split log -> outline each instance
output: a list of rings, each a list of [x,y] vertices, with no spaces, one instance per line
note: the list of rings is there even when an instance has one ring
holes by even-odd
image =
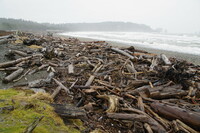
[[[161,115],[167,119],[172,119],[170,120],[178,119],[189,125],[194,128],[200,131],[200,113],[195,112],[179,108],[179,107],[170,106],[165,104],[153,102],[153,103],[150,104],[150,105],[155,112]]]
[[[162,60],[163,60],[166,65],[171,65],[172,64],[169,60],[165,54],[162,54],[160,55]]]
[[[5,62],[4,63],[0,63],[0,68],[8,67],[19,63],[23,61],[25,61],[35,57],[41,57],[44,55],[40,54],[36,54],[34,55],[22,58],[17,59],[17,60]]]
[[[128,57],[129,58],[133,60],[134,58],[135,60],[135,57],[124,51],[119,49],[120,48],[111,48],[111,50],[112,50],[123,55]]]
[[[24,70],[25,69],[21,68],[15,71],[11,74],[4,78],[3,81],[4,83],[8,83],[8,82],[12,81],[20,75]]]

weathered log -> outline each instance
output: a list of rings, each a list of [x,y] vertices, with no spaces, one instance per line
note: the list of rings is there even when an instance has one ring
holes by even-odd
[[[24,70],[23,68],[19,68],[19,69],[15,71],[11,74],[4,78],[3,81],[5,83],[7,83],[13,80],[19,76]]]
[[[131,112],[146,116],[148,118],[143,120],[143,121],[140,122],[148,123],[151,127],[154,132],[159,132],[157,133],[162,132],[166,132],[166,129],[159,123],[151,117],[146,113],[137,109],[131,108],[123,108],[122,110]]]
[[[119,49],[120,48],[111,48],[111,50],[112,50],[123,55],[128,57],[129,58],[133,60],[134,58],[135,60],[135,57],[124,51]]]
[[[165,54],[162,54],[160,55],[162,60],[163,60],[166,65],[171,65],[171,63]]]
[[[14,71],[19,69],[19,67],[10,67],[6,68],[0,68],[0,71]]]
[[[123,120],[136,121],[147,123],[150,125],[151,125],[152,128],[154,132],[163,133],[167,131],[153,119],[143,114],[133,114],[117,113],[107,113],[108,118],[117,119]]]
[[[84,118],[86,116],[86,112],[82,109],[81,109],[69,104],[49,104],[53,107],[54,107],[56,113],[62,117],[67,118],[75,119],[79,118],[77,119]]]
[[[18,78],[14,80],[13,81],[13,82],[17,82],[18,81],[27,75],[30,71],[30,69],[28,70],[22,75]]]
[[[31,82],[28,83],[28,86],[31,88],[36,88],[43,87],[50,83],[53,78],[55,74],[53,72],[49,73],[49,74],[46,79],[41,79],[35,80]]]
[[[5,62],[4,63],[0,63],[0,68],[8,67],[19,63],[23,61],[25,61],[35,57],[41,57],[44,55],[40,54],[36,54],[34,55],[22,58],[17,59],[17,60]]]
[[[16,54],[23,57],[26,57],[28,54],[24,52],[17,50],[9,50],[9,53],[14,54]]]
[[[172,119],[170,120],[178,119],[189,125],[194,128],[198,130],[200,130],[200,113],[195,112],[179,108],[180,107],[175,107],[160,103],[153,102],[153,103],[150,104],[150,105],[155,112],[161,115],[167,119]]]
[[[191,133],[199,133],[193,129],[179,120],[178,119],[176,120],[177,124],[178,124],[184,128]]]
[[[4,36],[0,36],[0,40],[5,39],[7,39],[13,36],[11,35],[8,35]]]

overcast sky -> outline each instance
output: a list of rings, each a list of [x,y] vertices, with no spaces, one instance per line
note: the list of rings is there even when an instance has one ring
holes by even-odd
[[[179,33],[191,33],[200,32],[200,0],[0,0],[0,17],[13,18],[18,18],[40,22],[62,23],[81,22],[91,22],[114,21],[120,21],[140,23],[146,24],[154,28],[158,28],[160,27],[168,30],[168,32]]]

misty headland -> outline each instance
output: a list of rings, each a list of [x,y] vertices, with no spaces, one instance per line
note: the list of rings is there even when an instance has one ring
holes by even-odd
[[[196,64],[200,64],[200,59],[198,58],[200,54],[200,38],[198,34],[194,35],[190,34],[170,34],[160,28],[161,29],[153,29],[149,26],[144,24],[140,24],[128,22],[112,22],[90,23],[68,23],[62,24],[40,23],[18,19],[12,19],[0,18],[0,30],[15,30],[31,32],[43,32],[41,33],[50,32],[55,33],[60,35],[64,35],[68,37],[75,37],[84,39],[88,39],[108,41],[111,44],[116,44],[121,47],[125,47],[132,46],[145,50],[149,52],[159,53],[163,53],[167,55],[182,59],[185,59],[191,62]]]

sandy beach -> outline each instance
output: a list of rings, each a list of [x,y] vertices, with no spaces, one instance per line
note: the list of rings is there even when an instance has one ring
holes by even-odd
[[[196,65],[200,65],[200,59],[198,55],[187,54],[183,53],[168,51],[156,49],[153,49],[141,47],[136,46],[132,45],[137,49],[138,49],[146,51],[150,53],[160,54],[162,53],[166,55],[168,57],[174,57],[180,60],[186,60],[188,62],[192,63]],[[132,46],[124,43],[119,43],[111,41],[105,41],[110,45],[116,47],[124,48],[128,47]],[[79,37],[77,38],[81,41],[103,41],[101,40],[92,39],[88,38],[83,38]],[[60,36],[66,38],[72,37],[73,36],[58,35],[56,36]]]

